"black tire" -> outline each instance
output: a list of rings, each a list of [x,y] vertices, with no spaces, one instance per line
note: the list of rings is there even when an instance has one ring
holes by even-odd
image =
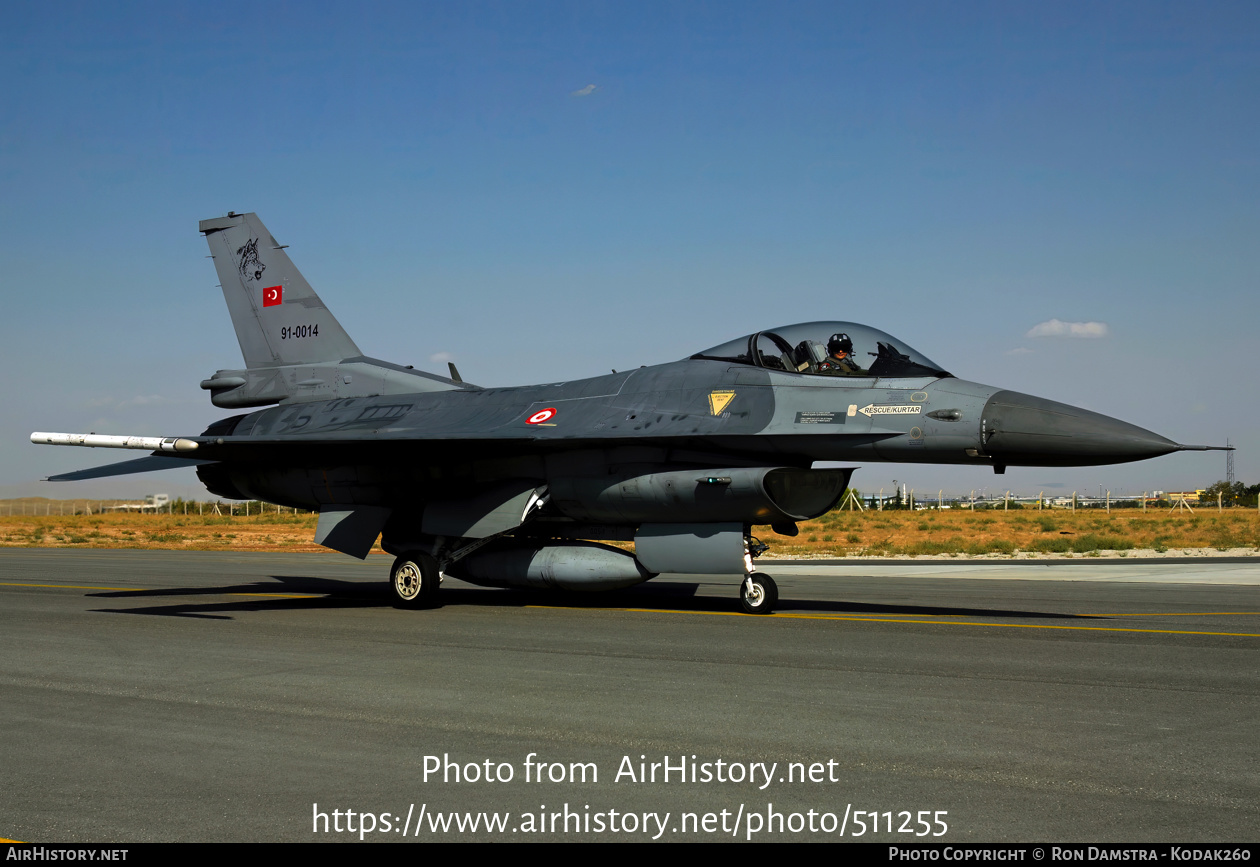
[[[777,585],[771,577],[763,573],[753,573],[741,583],[740,598],[741,606],[744,612],[750,614],[771,614],[778,601],[778,592]]]
[[[422,553],[403,554],[396,559],[391,569],[389,582],[395,607],[406,609],[419,609],[436,607],[438,603],[438,591],[440,579],[437,563],[433,557]]]

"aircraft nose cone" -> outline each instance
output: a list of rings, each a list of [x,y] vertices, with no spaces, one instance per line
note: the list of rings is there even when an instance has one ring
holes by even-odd
[[[1179,448],[1176,443],[1150,431],[1102,414],[1033,396],[1010,391],[1000,391],[991,397],[984,407],[981,436],[987,453],[1012,465],[1044,466],[1106,464],[1140,460],[1171,453]]]

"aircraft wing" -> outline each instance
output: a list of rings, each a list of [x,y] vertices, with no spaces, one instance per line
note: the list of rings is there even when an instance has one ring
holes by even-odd
[[[319,433],[275,435],[160,437],[33,432],[32,443],[54,445],[142,450],[152,452],[148,457],[50,476],[48,481],[75,481],[215,463],[223,461],[315,466],[359,461],[403,461],[435,464],[491,454],[497,457],[606,447],[619,442],[616,437],[554,435],[553,429],[520,435],[500,431],[490,435],[470,436],[468,432],[419,435],[414,430],[391,432],[356,430],[324,431]],[[746,456],[760,454],[773,463],[797,452],[801,443],[789,437],[758,435],[711,437],[702,434],[642,436],[633,439],[633,445],[691,449],[714,453],[740,452]],[[874,430],[842,436],[852,444],[872,442],[899,435],[896,431]]]

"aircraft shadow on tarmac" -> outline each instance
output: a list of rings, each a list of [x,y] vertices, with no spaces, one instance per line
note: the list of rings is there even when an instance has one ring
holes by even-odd
[[[258,582],[216,586],[88,593],[91,598],[188,600],[171,604],[92,609],[96,612],[231,620],[233,613],[316,609],[389,608],[394,601],[386,585],[302,576],[269,576],[278,583]],[[740,611],[732,583],[702,583],[664,582],[656,585],[644,584],[622,590],[597,593],[507,589],[487,589],[461,586],[443,587],[440,598],[442,607],[516,607],[535,606],[600,610],[631,608],[643,611],[689,611],[711,613],[728,613]],[[780,599],[776,610],[786,612],[867,616],[1007,618],[1068,620],[1099,619],[1093,616],[1053,612],[895,603],[867,603],[837,600]],[[236,596],[230,601],[198,602],[189,597]],[[285,593],[325,594],[299,597],[276,596]],[[409,612],[412,616],[425,617],[425,612]]]

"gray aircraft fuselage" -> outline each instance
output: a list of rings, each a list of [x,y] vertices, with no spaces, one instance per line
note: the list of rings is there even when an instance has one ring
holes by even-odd
[[[698,466],[715,459],[718,466],[776,463],[806,468],[816,461],[886,461],[992,466],[1078,466],[1139,460],[1176,451],[1178,444],[1138,427],[1075,407],[951,377],[821,377],[702,359],[690,359],[587,379],[533,386],[352,397],[267,408],[220,424],[214,437],[194,437],[203,445],[197,457],[213,458],[217,443],[284,445],[295,453],[320,454],[326,459],[354,451],[356,462],[372,463],[371,450],[388,449],[390,466],[403,448],[413,471],[455,471],[455,464],[551,458],[582,450],[661,449],[684,453]],[[310,496],[292,504],[314,509],[329,501],[329,493],[313,487]],[[265,465],[285,458],[268,448]]]

